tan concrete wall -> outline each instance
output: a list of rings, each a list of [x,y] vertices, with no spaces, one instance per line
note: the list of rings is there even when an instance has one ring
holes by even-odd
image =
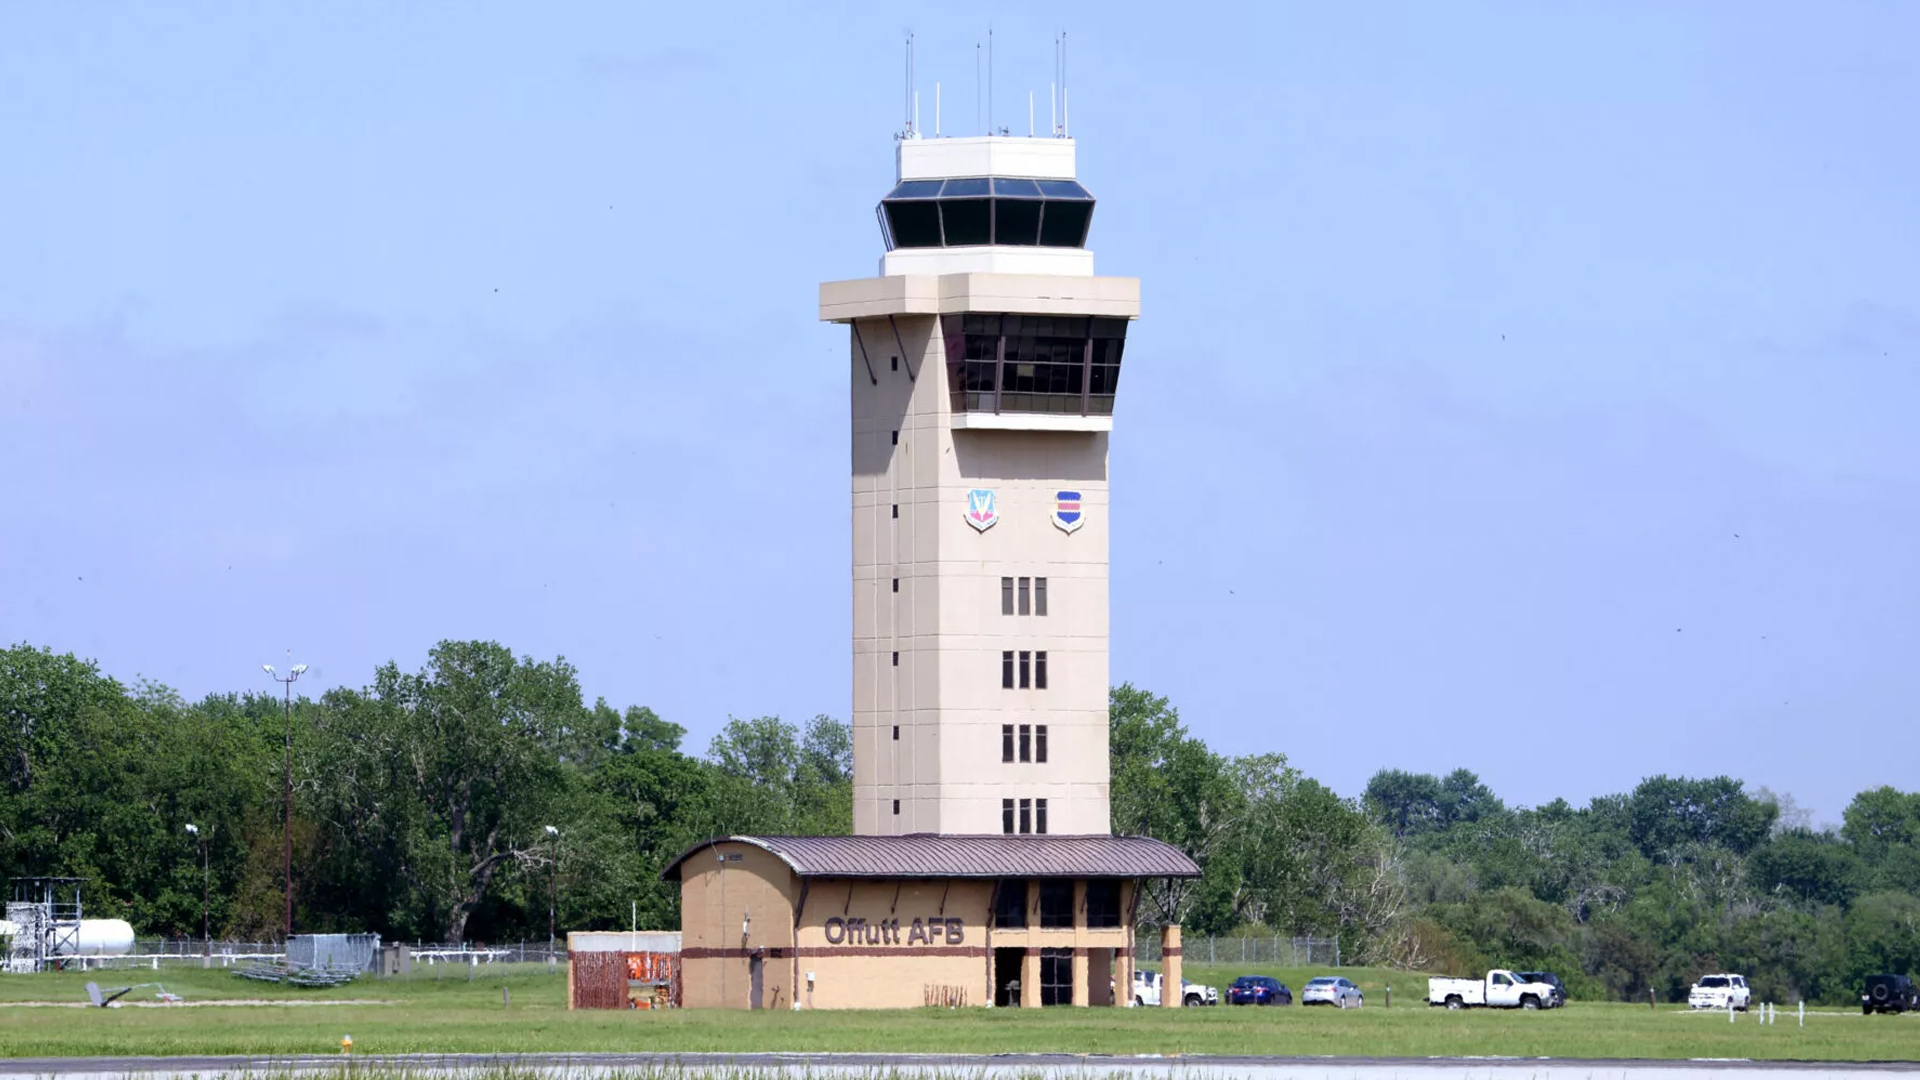
[[[858,834],[1000,833],[1002,799],[1048,799],[1050,833],[1104,833],[1110,830],[1107,735],[1109,510],[1106,432],[953,431],[944,343],[935,316],[858,319],[849,328],[852,435],[854,831]],[[1049,689],[1002,689],[999,658],[1004,650],[1049,652]],[[1049,727],[1048,763],[1002,763],[999,727],[1011,723]],[[1002,616],[1000,578],[1048,578],[1049,616]],[[965,522],[967,494],[977,487],[995,491],[1000,521],[982,533]],[[1051,525],[1055,493],[1080,491],[1085,522],[1070,534]]]
[[[794,991],[792,974],[793,916],[800,884],[784,862],[762,849],[749,844],[723,843],[690,857],[682,868],[682,1006],[689,1008],[749,1008],[751,954],[761,951],[764,1008],[791,1008]]]
[[[812,882],[800,920],[798,963],[802,1005],[818,1008],[906,1008],[923,1006],[929,988],[964,987],[968,1006],[984,1006],[990,999],[986,924],[993,883],[979,881],[868,881],[817,879]],[[809,994],[807,972],[814,975]]]
[[[789,1009],[797,998],[803,1008],[916,1008],[928,1003],[930,993],[949,1001],[957,991],[972,1008],[992,1001],[992,948],[1024,948],[1022,986],[1024,1003],[1039,1006],[1039,961],[1041,948],[1075,949],[1075,1005],[1108,1005],[1113,985],[1124,1002],[1130,982],[1131,932],[1126,928],[1090,929],[1085,925],[1084,886],[1076,887],[1074,927],[1039,929],[1038,884],[1028,883],[1029,928],[988,929],[994,882],[971,880],[940,881],[814,879],[802,886],[781,860],[750,844],[724,843],[695,855],[683,866],[682,1004],[689,1008],[748,1008],[749,957],[757,951],[763,958],[763,1007]],[[1123,884],[1123,911],[1133,884]],[[715,854],[741,856],[721,863]]]

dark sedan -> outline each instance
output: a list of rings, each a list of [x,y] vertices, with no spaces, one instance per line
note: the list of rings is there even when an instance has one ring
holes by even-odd
[[[1279,1006],[1292,1004],[1293,998],[1290,988],[1273,977],[1257,976],[1242,976],[1235,979],[1228,990],[1228,1003],[1234,1005],[1264,1005]]]

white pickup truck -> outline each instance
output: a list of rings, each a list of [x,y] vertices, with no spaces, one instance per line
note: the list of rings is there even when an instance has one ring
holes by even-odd
[[[1139,1006],[1157,1006],[1161,1004],[1163,976],[1158,972],[1136,969],[1133,978],[1133,991],[1134,1003]],[[1193,1007],[1217,1005],[1219,1001],[1217,988],[1189,982],[1182,979],[1182,1006]]]
[[[1482,979],[1435,977],[1429,979],[1429,1005],[1453,1009],[1480,1007],[1538,1009],[1555,1007],[1556,998],[1552,984],[1528,982],[1508,969],[1493,969]]]

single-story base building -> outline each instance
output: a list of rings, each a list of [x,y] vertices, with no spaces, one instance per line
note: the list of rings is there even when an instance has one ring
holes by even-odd
[[[1135,916],[1143,881],[1199,877],[1199,868],[1179,850],[1150,838],[1103,835],[976,835],[912,834],[901,836],[728,837],[700,843],[670,862],[661,876],[682,883],[682,921],[678,1005],[689,1008],[888,1008],[1131,1004]],[[1179,986],[1178,930],[1169,927],[1165,979]]]

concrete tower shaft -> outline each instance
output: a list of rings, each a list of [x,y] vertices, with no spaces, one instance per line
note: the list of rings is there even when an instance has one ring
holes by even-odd
[[[1037,832],[1083,834],[1110,832],[1107,735],[1109,509],[1107,451],[1128,323],[1140,311],[1137,279],[1095,277],[1085,242],[1094,200],[1076,180],[1070,139],[990,138],[902,141],[897,182],[878,212],[889,247],[879,277],[821,285],[820,318],[848,325],[852,426],[854,828],[857,834]]]

